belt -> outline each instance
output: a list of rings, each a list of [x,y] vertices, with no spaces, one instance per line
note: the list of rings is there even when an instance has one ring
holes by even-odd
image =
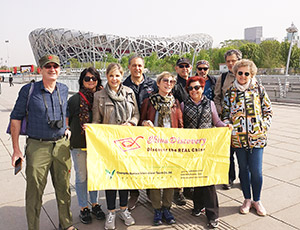
[[[28,138],[36,140],[41,141],[56,141],[62,139],[64,136],[65,135],[57,137],[47,139],[37,138],[30,137]]]

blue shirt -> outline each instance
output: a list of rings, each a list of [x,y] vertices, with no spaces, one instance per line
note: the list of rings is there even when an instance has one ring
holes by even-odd
[[[204,91],[203,93],[208,99],[213,100],[214,96],[212,86],[210,79],[208,79],[207,81],[206,79]]]
[[[65,120],[67,113],[67,108],[68,88],[66,85],[57,82],[55,90],[51,93],[45,88],[42,81],[34,83],[34,88],[29,100],[28,109],[28,116],[27,133],[29,137],[40,139],[50,139],[58,137],[64,135],[66,124]],[[22,87],[13,110],[10,115],[11,119],[22,120],[26,113],[26,106],[30,85],[30,83]],[[63,120],[63,127],[59,129],[60,128],[51,128],[48,124],[48,117],[49,115],[50,120]],[[57,89],[58,87],[62,105],[62,110],[59,102],[58,91]],[[46,111],[46,106],[44,102],[43,95],[44,95],[48,108],[48,115]],[[61,112],[63,115],[62,117]]]

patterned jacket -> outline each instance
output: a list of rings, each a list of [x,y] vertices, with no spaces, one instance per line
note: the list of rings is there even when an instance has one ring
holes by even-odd
[[[231,142],[231,146],[234,148],[263,148],[267,143],[267,138],[266,131],[270,128],[273,113],[270,100],[264,88],[256,82],[250,86],[245,92],[240,92],[233,83],[225,94],[223,105],[222,119],[225,123],[229,123],[233,124],[233,128]],[[257,88],[260,87],[260,90]]]

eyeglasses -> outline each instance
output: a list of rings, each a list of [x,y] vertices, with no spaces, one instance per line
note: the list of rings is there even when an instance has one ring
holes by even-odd
[[[191,66],[189,64],[185,65],[181,64],[180,66],[179,64],[179,68],[189,68]]]
[[[196,68],[200,71],[204,70],[205,71],[209,70],[208,69],[207,67],[198,67]]]
[[[86,76],[85,76],[83,80],[86,82],[89,82],[90,80],[95,81],[97,81],[97,78],[93,76],[92,77]]]
[[[175,84],[176,82],[176,80],[170,80],[165,78],[161,80],[165,83]]]
[[[240,76],[244,75],[243,74],[247,77],[251,74],[249,72],[245,72],[239,71],[238,74]]]
[[[55,69],[59,68],[59,65],[57,64],[51,64],[53,65],[49,64],[46,64],[44,67],[44,68],[49,69],[51,69],[53,67]]]
[[[188,92],[189,91],[192,91],[194,88],[196,91],[200,89],[200,88],[204,88],[199,85],[197,85],[193,87],[194,86],[191,86],[187,87]]]

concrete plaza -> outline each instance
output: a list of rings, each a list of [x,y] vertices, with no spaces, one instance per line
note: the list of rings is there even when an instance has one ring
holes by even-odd
[[[218,195],[220,206],[220,222],[219,229],[238,229],[243,230],[262,229],[266,230],[289,229],[300,229],[300,121],[299,117],[300,111],[299,105],[273,103],[274,117],[269,135],[269,141],[264,153],[263,173],[264,179],[262,195],[262,201],[268,213],[267,217],[259,217],[253,210],[247,215],[239,215],[239,208],[244,200],[237,179],[232,190],[223,190],[218,186]],[[10,230],[27,229],[25,210],[25,187],[26,183],[24,169],[15,177],[11,163],[12,146],[10,138],[5,132],[9,119],[9,115],[17,97],[18,92],[22,85],[18,84],[10,88],[8,83],[2,83],[2,93],[0,97],[0,182],[1,188],[0,193],[0,229]],[[170,226],[164,225],[157,227],[152,226],[153,215],[151,206],[147,201],[146,197],[143,192],[138,206],[131,212],[137,223],[133,226],[127,227],[117,218],[117,228],[130,230],[141,229],[207,229],[205,216],[195,217],[191,215],[192,202],[188,201],[187,205],[181,207],[174,205],[172,211],[177,221],[176,225]],[[50,176],[44,194],[40,220],[40,230],[46,230],[59,229],[55,196]],[[71,180],[72,186],[72,208],[74,223],[80,230],[84,229],[91,230],[104,228],[104,221],[93,220],[92,224],[86,225],[81,223],[78,216],[79,210],[74,184],[74,170],[72,170]],[[106,207],[104,194],[102,191],[98,200],[106,213]],[[24,144],[24,136],[20,139]]]

